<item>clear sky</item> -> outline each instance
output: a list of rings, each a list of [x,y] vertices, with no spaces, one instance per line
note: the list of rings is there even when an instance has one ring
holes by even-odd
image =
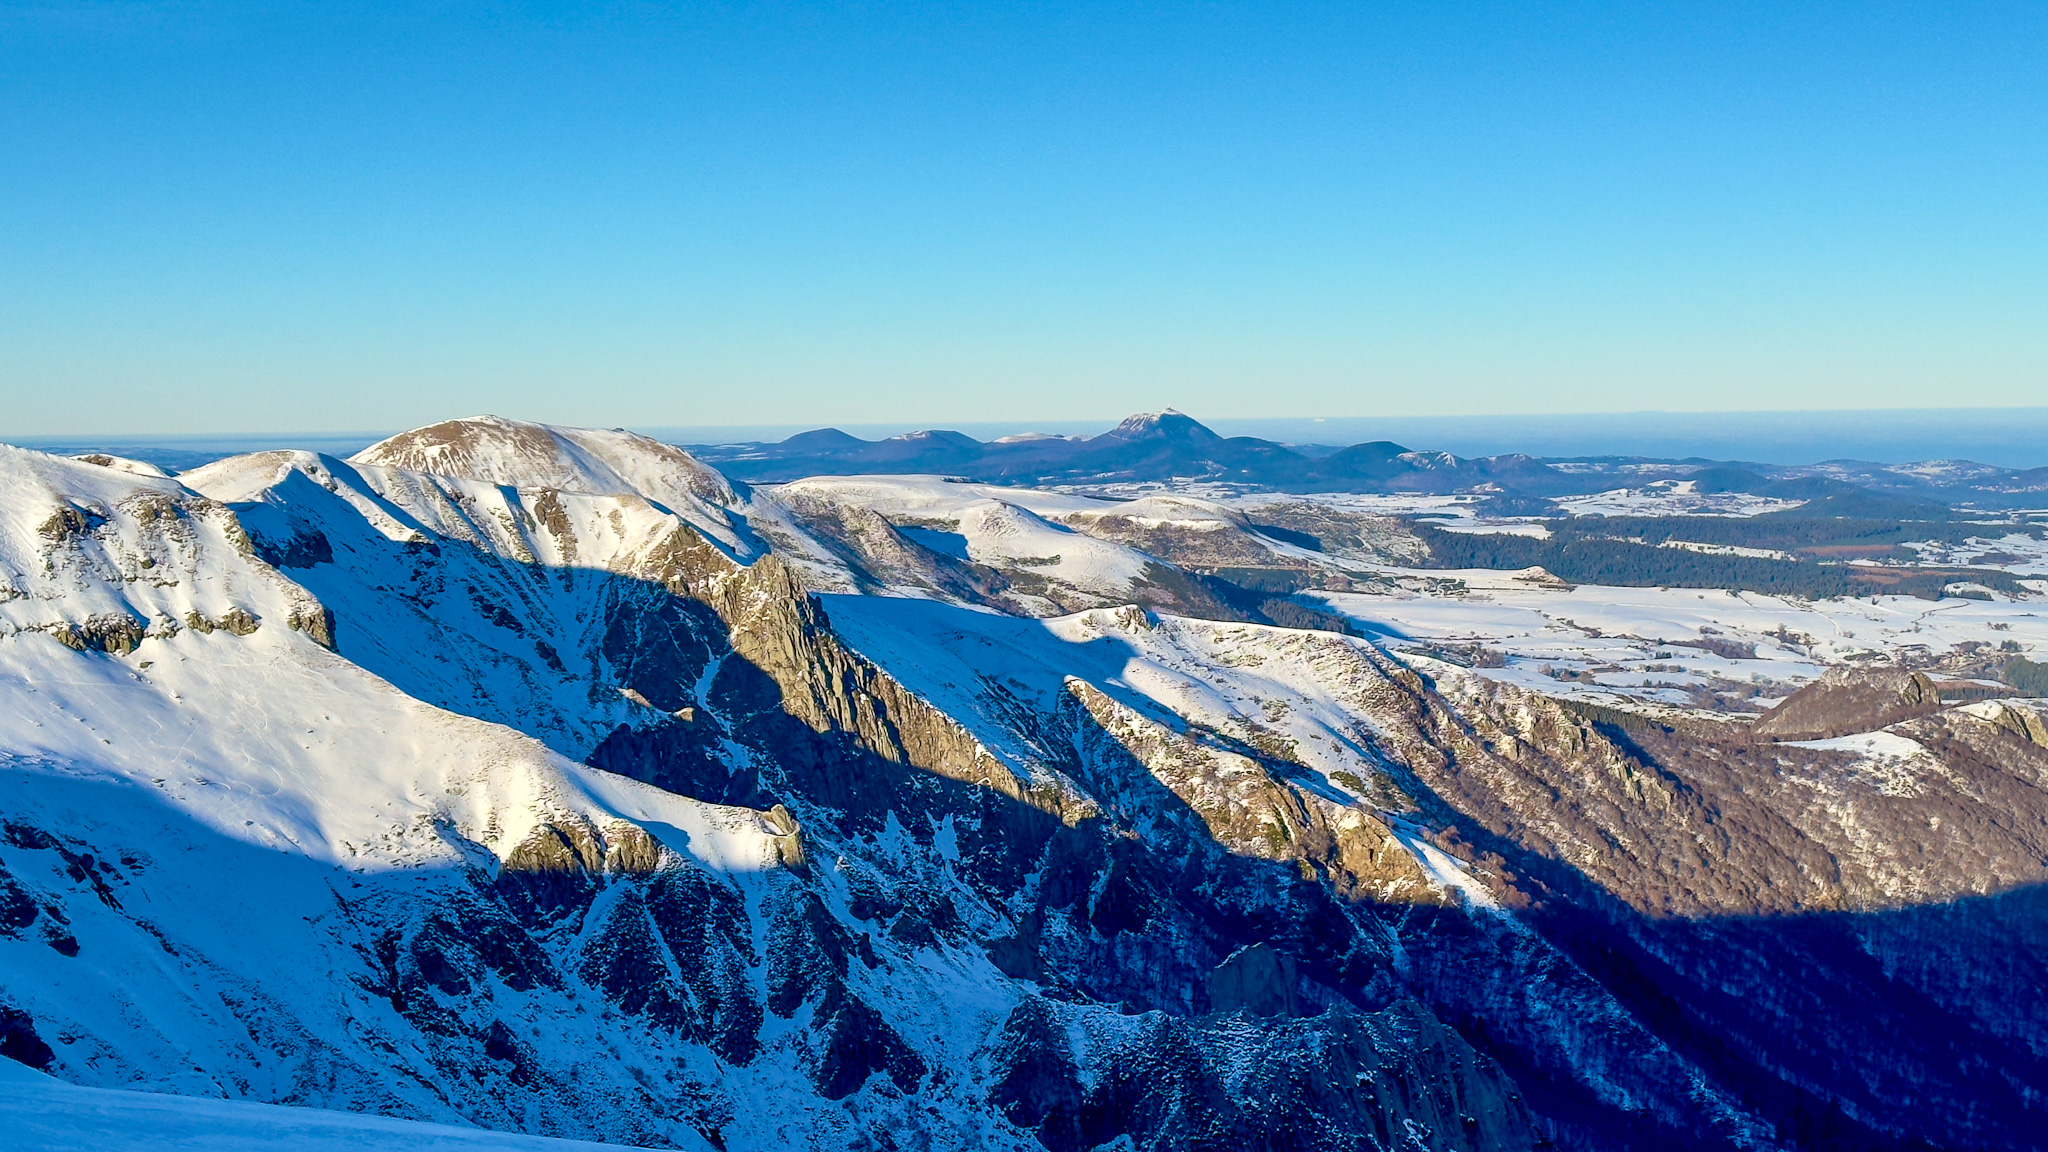
[[[0,435],[386,429],[480,411],[601,426],[1101,419],[1171,405],[1209,418],[2048,404],[2048,4],[695,4],[0,3]]]

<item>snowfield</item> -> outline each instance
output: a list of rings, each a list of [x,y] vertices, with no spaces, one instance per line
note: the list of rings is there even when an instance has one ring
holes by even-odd
[[[1640,488],[1622,488],[1582,496],[1562,497],[1555,502],[1570,515],[1649,516],[1687,515],[1748,516],[1784,511],[1798,507],[1801,501],[1771,498],[1744,493],[1699,493],[1695,481],[1662,481]]]
[[[91,1088],[66,1084],[9,1060],[0,1060],[0,1125],[7,1147],[15,1152],[161,1152],[175,1149],[196,1152],[250,1152],[292,1149],[307,1152],[602,1152],[628,1146],[546,1138],[344,1112],[122,1090]]]
[[[1758,684],[1767,703],[1836,663],[1885,659],[1906,649],[1939,654],[1969,643],[1992,646],[2012,642],[2028,653],[2048,653],[2048,604],[1951,598],[1937,601],[1897,596],[1813,601],[1746,592],[1580,586],[1564,590],[1532,586],[1503,573],[1480,570],[1409,570],[1401,574],[1419,581],[1448,578],[1463,585],[1440,593],[1315,593],[1317,598],[1398,650],[1423,643],[1481,646],[1506,655],[1506,667],[1474,669],[1483,676],[1558,695],[1615,695],[1680,706],[1691,700],[1685,688],[1718,680]],[[1755,658],[1733,659],[1697,645],[1706,640],[1754,646]],[[1589,680],[1561,683],[1544,669],[1578,672],[1596,669]]]

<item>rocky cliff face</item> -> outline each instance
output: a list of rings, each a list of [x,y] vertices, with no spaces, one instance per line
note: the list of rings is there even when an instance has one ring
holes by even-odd
[[[916,599],[814,595],[808,561],[758,554],[742,494],[689,480],[660,500],[622,442],[498,425],[402,437],[357,463],[287,453],[225,462],[175,483],[19,457],[50,498],[7,531],[5,770],[24,783],[0,804],[0,994],[5,1052],[77,1080],[336,1106],[674,1147],[1393,1148],[2025,1147],[2040,1113],[2048,1033],[2026,993],[2048,970],[2037,903],[2048,757],[2019,705],[1921,709],[1886,733],[1903,760],[1588,714],[1424,660],[1409,668],[1356,637],[1113,607],[1039,621]]]
[[[1904,670],[1837,668],[1793,694],[1756,722],[1755,734],[1766,739],[1791,741],[1823,739],[1877,730],[1900,721],[1941,709],[1938,687],[1926,674]]]

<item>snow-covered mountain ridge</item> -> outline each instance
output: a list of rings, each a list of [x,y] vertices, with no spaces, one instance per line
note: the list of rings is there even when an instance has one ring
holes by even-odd
[[[964,1076],[1027,992],[972,943],[1002,911],[997,892],[948,881],[951,823],[991,804],[1080,816],[1093,804],[1053,770],[1007,769],[957,724],[839,645],[779,560],[743,567],[708,531],[637,493],[572,492],[483,481],[298,455],[223,461],[177,484],[18,453],[9,496],[10,636],[6,882],[13,908],[5,982],[15,1047],[86,1083],[160,1087],[677,1146],[765,1147],[907,1130],[963,1147],[1026,1140],[987,1100],[986,1079]],[[770,786],[804,812],[829,797],[898,875],[846,860],[821,874],[815,859],[833,840],[803,835]],[[513,728],[613,765],[636,741],[653,745],[635,767],[713,798],[711,803],[578,765]],[[1426,1097],[1458,1086],[1397,1045],[1374,1057]],[[863,877],[895,911],[888,941],[846,909]],[[959,794],[895,803],[923,773],[975,782]],[[1071,1022],[1111,1049],[1132,1043],[1100,1009]],[[1371,1056],[1405,1026],[1398,1016],[1347,1041]],[[863,763],[899,779],[859,785],[840,774]],[[1492,1124],[1513,1123],[1516,1105],[1495,1086]],[[289,622],[332,615],[331,637]]]
[[[1801,1123],[1883,1140],[1941,1131],[2012,1148],[2036,1106],[2022,1089],[1965,1092],[1991,1061],[2016,1085],[2032,1084],[2042,1028],[1992,983],[1944,980],[1914,907],[1950,907],[1950,937],[2024,940],[2023,893],[2043,878],[2033,823],[2048,770],[2021,708],[1921,710],[1900,721],[1934,757],[1909,786],[1839,750],[1707,740],[1592,714],[1337,631],[1277,626],[1281,603],[1229,598],[1193,558],[1258,554],[1274,566],[1332,567],[1228,507],[1177,497],[1133,504],[886,478],[749,489],[652,440],[486,418],[401,434],[346,461],[298,452],[231,458],[173,478],[0,448],[0,772],[0,1051],[78,1083],[328,1107],[550,1135],[669,1147],[1424,1148],[1815,1146]],[[1853,991],[1804,989],[1797,1033],[1766,989],[1805,965]],[[1896,831],[1931,812],[1969,836],[1912,845]],[[1924,1027],[1894,1029],[1910,999]]]

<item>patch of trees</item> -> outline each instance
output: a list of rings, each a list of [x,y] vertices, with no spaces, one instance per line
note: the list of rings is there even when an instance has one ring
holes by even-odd
[[[2016,657],[2005,665],[2001,673],[2001,679],[2009,686],[2030,697],[2048,697],[2048,663],[2035,662],[2022,657]]]
[[[1868,568],[1839,564],[1704,553],[1591,533],[1596,524],[1612,529],[1618,518],[1588,518],[1594,525],[1554,520],[1550,539],[1507,534],[1454,533],[1426,524],[1415,525],[1436,567],[1511,570],[1537,566],[1570,583],[1633,587],[1715,588],[1819,599],[1859,595],[1890,594],[1939,599],[1948,584],[1964,580],[2009,593],[2024,590],[2010,574],[1998,570]],[[1709,518],[1654,518],[1695,523]],[[1773,547],[1744,541],[1743,547]],[[1650,518],[1630,518],[1631,525]]]
[[[1905,543],[1927,541],[1956,545],[1973,538],[1995,538],[2018,533],[2041,538],[2048,529],[2036,524],[1930,520],[1872,519],[1797,515],[1798,511],[1752,517],[1668,516],[1657,517],[1593,516],[1548,522],[1555,539],[1611,538],[1659,544],[1671,541],[1777,550],[1790,552],[1855,549],[1859,554],[1875,556],[1890,552],[1900,559],[1911,559],[1911,552],[1898,548]]]

